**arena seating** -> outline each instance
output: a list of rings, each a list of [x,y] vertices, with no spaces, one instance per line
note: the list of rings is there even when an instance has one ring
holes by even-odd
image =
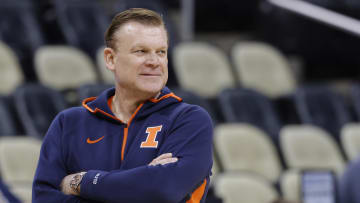
[[[11,48],[9,47],[4,43],[0,41],[0,73],[1,71],[0,78],[0,94],[4,95],[8,95],[19,85],[23,83],[25,78],[21,68],[20,62],[17,56]]]
[[[7,135],[15,135],[17,134],[16,125],[15,121],[11,112],[10,109],[9,99],[6,97],[1,95],[0,100],[0,136]]]
[[[110,19],[102,8],[99,2],[95,0],[55,0],[54,3],[57,19],[62,32],[66,39],[66,43],[73,46],[83,50],[86,53],[95,59],[97,51],[100,47],[104,46],[104,34],[106,30],[107,26],[110,22]],[[89,33],[89,28],[92,30]]]
[[[229,87],[235,87],[236,83],[232,73],[232,70],[226,54],[220,49],[207,43],[197,42],[189,42],[187,43],[182,43],[175,47],[173,54],[175,72],[178,78],[179,82],[181,88],[191,91],[203,97],[210,98],[210,97],[214,98],[222,89]]]
[[[360,153],[360,124],[358,123],[349,123],[344,126],[341,130],[341,146],[342,146],[347,157],[349,161],[352,161],[359,157]]]
[[[25,77],[28,81],[32,81],[36,80],[36,76],[33,69],[33,54],[37,48],[45,44],[45,40],[39,24],[35,16],[32,4],[26,1],[20,1],[2,0],[0,8],[0,39],[13,49],[13,50],[17,55],[19,59]]]
[[[43,86],[38,84],[27,84],[17,88],[14,93],[14,101],[18,115],[23,126],[25,130],[25,134],[29,136],[33,136],[39,138],[43,138],[46,132],[52,121],[55,117],[60,111],[65,109],[67,105],[65,100],[61,93],[48,87]]]
[[[241,123],[234,123],[230,124],[225,124],[217,125],[215,129],[214,140],[214,149],[217,153],[224,172],[251,172],[263,177],[273,183],[277,182],[282,171],[282,167],[278,153],[274,144],[268,135],[264,131],[249,124]]]
[[[281,147],[287,166],[291,169],[327,169],[332,170],[341,176],[345,166],[345,160],[340,151],[339,147],[333,137],[329,136],[327,132],[315,126],[309,125],[289,125],[282,128],[280,135]]]
[[[223,173],[225,174],[218,175],[215,181],[214,186],[214,190],[216,195],[222,198],[224,203],[238,203],[240,202],[263,203],[275,201],[279,195],[278,193],[271,183],[266,180],[258,176],[254,176],[250,173]]]
[[[284,55],[278,49],[271,45],[265,43],[253,41],[246,41],[244,42],[239,42],[233,46],[231,56],[234,63],[237,75],[243,87],[254,89],[270,98],[275,98],[293,93],[296,88],[296,82],[294,74],[291,69],[288,61]]]
[[[31,202],[32,186],[32,182],[34,177],[37,164],[40,153],[41,140],[27,136],[13,136],[7,137],[5,136],[0,138],[0,168],[2,179],[9,187],[11,192],[24,202]]]
[[[226,122],[238,122],[249,123],[261,129],[267,133],[272,139],[274,143],[278,144],[278,134],[280,130],[281,126],[280,122],[269,99],[265,96],[257,92],[250,89],[238,88],[233,89],[226,89],[220,92],[218,96],[219,103]]]
[[[85,53],[78,49],[73,47],[67,46],[53,45],[55,46],[45,46],[38,49],[35,54],[35,58],[36,72],[39,78],[40,83],[46,86],[59,90],[75,89],[85,84],[93,83],[97,83],[99,80],[96,70],[95,66],[90,58]]]
[[[311,124],[321,127],[328,132],[338,141],[340,136],[340,131],[343,126],[351,121],[351,117],[346,107],[344,99],[334,91],[328,86],[324,85],[305,85],[295,90],[295,102],[298,114],[302,123]]]

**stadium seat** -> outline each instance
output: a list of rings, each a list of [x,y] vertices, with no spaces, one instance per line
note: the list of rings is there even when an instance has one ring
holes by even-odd
[[[226,122],[237,122],[248,123],[253,125],[265,131],[273,140],[275,144],[278,144],[278,135],[281,125],[276,113],[275,112],[271,103],[268,98],[261,94],[255,91],[250,89],[237,88],[235,89],[226,89],[222,91],[218,96],[220,107]]]
[[[44,38],[40,29],[39,23],[37,21],[32,7],[30,3],[26,1],[18,1],[2,0],[0,8],[0,39],[13,49],[17,55],[19,59],[25,78],[31,81],[35,80],[36,78],[32,64],[33,64],[33,54],[37,48],[45,44]]]
[[[264,42],[256,41],[242,41],[233,45],[231,52],[231,58],[234,64],[235,69],[241,85],[246,88],[252,89],[270,98],[274,104],[279,117],[283,124],[294,124],[299,123],[298,115],[294,112],[295,108],[293,94],[297,86],[297,82],[294,73],[291,69],[288,59],[284,56],[282,52],[275,47]]]
[[[11,191],[15,196],[21,200],[21,202],[26,203],[31,203],[32,201],[32,184],[20,184],[22,185],[18,185],[12,186]]]
[[[239,171],[245,171],[255,173],[274,183],[277,181],[282,171],[280,160],[275,147],[268,135],[263,131],[248,124],[222,124],[215,127],[214,140],[214,146],[223,167],[224,172]]]
[[[9,95],[14,91],[17,86],[23,83],[24,79],[24,77],[19,60],[17,56],[13,50],[4,43],[5,42],[0,41],[0,90],[0,94],[5,95]]]
[[[300,202],[301,200],[301,196],[300,192],[301,192],[300,188],[301,184],[301,178],[299,170],[292,169],[294,170],[288,170],[282,173],[279,182],[280,189],[282,193],[284,199],[289,200],[287,201]]]
[[[221,172],[221,171],[218,159],[217,158],[214,154],[213,152],[213,158],[212,173],[210,177],[210,183],[212,186],[215,178],[216,180],[216,176],[222,173]]]
[[[10,106],[9,103],[8,98],[0,96],[0,136],[9,135],[16,135],[16,132],[17,134],[15,119],[14,121],[13,115],[10,110]]]
[[[224,173],[219,175],[218,175],[214,183],[215,194],[223,200],[223,203],[238,203],[242,202],[247,203],[269,203],[273,201],[278,198],[278,194],[276,190],[271,183],[260,177],[252,174],[242,173]]]
[[[219,119],[216,114],[215,110],[207,99],[200,96],[190,91],[185,90],[181,88],[175,88],[171,90],[178,96],[183,99],[183,101],[187,103],[192,104],[198,105],[202,107],[208,112],[212,119],[214,124],[218,123],[219,121]]]
[[[35,54],[35,65],[37,74],[41,83],[44,85],[61,91],[69,89],[76,89],[82,85],[86,84],[97,83],[98,81],[96,72],[95,67],[91,60],[85,53],[80,50],[73,47],[67,46],[54,45],[52,46],[44,46],[38,49]]]
[[[6,184],[2,182],[1,177],[0,180],[0,202],[5,203],[11,202],[12,203],[20,203],[20,200],[14,196]]]
[[[333,138],[325,131],[318,127],[310,125],[289,125],[282,128],[280,132],[280,146],[286,162],[287,166],[292,169],[327,169],[335,171],[340,176],[344,168],[345,161],[337,144]]]
[[[359,175],[360,167],[360,160],[359,158],[349,163],[342,177],[340,178],[339,183],[339,202],[342,203],[359,203],[360,199],[359,193],[360,189],[359,181],[360,183],[360,173]]]
[[[74,46],[83,50],[89,55],[95,59],[97,51],[100,47],[104,46],[104,34],[107,28],[110,23],[110,19],[103,10],[100,5],[98,1],[94,0],[54,0],[57,19],[62,32],[68,45]]]
[[[80,103],[81,102],[85,99],[91,97],[96,97],[100,95],[100,93],[109,88],[114,87],[114,85],[108,84],[86,84],[88,85],[83,85],[77,89],[77,93],[79,98]]]
[[[43,86],[36,84],[27,84],[17,88],[14,93],[15,106],[21,122],[25,129],[25,134],[39,138],[42,138],[45,134],[52,121],[58,113],[62,110],[66,108],[66,104],[63,97],[60,93],[53,89]]]
[[[274,98],[292,93],[293,93],[296,87],[296,82],[294,74],[291,71],[289,63],[283,54],[276,48],[267,43],[252,41],[246,41],[244,42],[238,42],[233,48],[231,54],[232,59],[236,68],[238,77],[242,86],[248,88],[254,89],[270,98]]]
[[[293,170],[288,170],[282,174],[279,183],[280,189],[282,192],[284,199],[291,202],[317,202],[321,201],[326,202],[338,202],[337,197],[337,188],[339,176],[337,176],[332,172],[328,170],[316,169],[307,170],[303,170],[291,169]],[[338,203],[343,203],[342,201]]]
[[[339,139],[340,131],[344,124],[349,123],[351,120],[348,110],[346,108],[345,103],[342,97],[328,87],[324,85],[309,85],[298,88],[295,94],[295,103],[298,114],[302,123],[310,124],[318,126],[324,129],[329,132],[332,136],[336,138],[336,141],[340,141]]]
[[[279,97],[278,97],[271,100],[272,103],[282,125],[295,124],[301,124],[300,120],[296,107],[294,94],[291,94]]]
[[[355,83],[351,86],[350,91],[350,95],[349,93],[351,103],[354,110],[355,115],[357,120],[360,121],[360,83]]]
[[[359,157],[360,157],[360,124],[358,123],[349,123],[344,126],[341,131],[341,143],[345,152],[346,155],[349,160],[352,161]]]
[[[37,164],[40,153],[41,141],[37,139],[26,136],[18,136],[16,137],[13,136],[9,137],[0,137],[0,172],[2,176],[3,181],[8,185],[12,193],[19,197],[24,202],[31,202],[31,194],[32,182],[34,177]]]
[[[220,91],[226,88],[233,87],[235,86],[235,80],[233,76],[229,62],[225,54],[221,49],[204,42],[187,42],[185,43],[179,43],[175,48],[173,53],[174,67],[181,88],[191,91],[205,98],[216,97]]]

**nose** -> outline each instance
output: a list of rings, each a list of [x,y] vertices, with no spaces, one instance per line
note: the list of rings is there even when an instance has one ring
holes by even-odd
[[[159,66],[160,62],[159,55],[158,57],[156,53],[149,53],[146,59],[145,64],[150,67],[155,68]]]

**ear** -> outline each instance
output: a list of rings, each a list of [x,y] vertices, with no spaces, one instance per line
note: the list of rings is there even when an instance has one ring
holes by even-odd
[[[104,50],[104,59],[106,66],[110,71],[114,71],[115,69],[115,62],[116,58],[115,51],[111,48],[106,47]]]

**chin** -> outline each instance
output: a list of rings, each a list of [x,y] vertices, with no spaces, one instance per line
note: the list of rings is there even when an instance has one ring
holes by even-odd
[[[161,89],[165,86],[161,84],[147,84],[145,83],[141,85],[139,89],[143,92],[150,95],[154,95],[161,91]]]

